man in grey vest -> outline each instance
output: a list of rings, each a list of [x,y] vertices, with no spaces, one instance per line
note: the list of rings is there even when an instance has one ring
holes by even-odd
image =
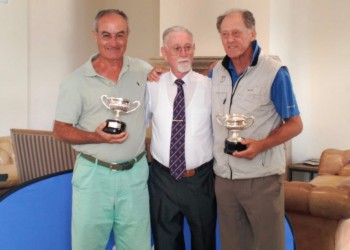
[[[285,169],[285,154],[283,143],[301,133],[303,125],[293,91],[291,81],[287,68],[276,58],[263,54],[256,40],[255,22],[252,12],[245,10],[230,10],[217,18],[217,26],[226,54],[222,61],[216,64],[210,74],[212,78],[212,113],[214,136],[214,170],[217,177],[215,183],[222,249],[275,250],[285,249],[284,236],[284,201],[283,176]],[[255,118],[252,126],[240,132],[240,136],[244,137],[242,144],[245,150],[237,150],[232,153],[225,153],[225,141],[228,136],[228,131],[226,127],[219,124],[216,119],[217,114],[241,114]]]

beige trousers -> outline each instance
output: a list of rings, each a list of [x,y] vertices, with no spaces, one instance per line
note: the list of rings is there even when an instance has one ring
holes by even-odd
[[[257,178],[232,180],[222,178],[217,176],[215,180],[215,189],[217,201],[221,244],[222,250],[282,250],[285,248],[284,225],[284,199],[283,176],[276,175]]]

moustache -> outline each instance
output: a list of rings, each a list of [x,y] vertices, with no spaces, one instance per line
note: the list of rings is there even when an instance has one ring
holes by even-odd
[[[182,63],[187,62],[185,63],[190,63],[190,59],[188,58],[180,58],[182,59],[178,59],[177,62],[178,63]]]

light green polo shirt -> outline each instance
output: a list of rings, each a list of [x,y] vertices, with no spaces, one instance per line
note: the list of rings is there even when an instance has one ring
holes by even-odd
[[[87,131],[95,131],[100,124],[108,119],[114,119],[115,113],[105,107],[100,99],[103,94],[109,97],[118,97],[125,98],[132,102],[135,101],[140,101],[141,105],[137,110],[129,114],[121,115],[120,119],[126,123],[126,130],[129,134],[127,140],[120,144],[111,144],[107,143],[95,144],[88,144],[72,145],[75,150],[91,155],[101,160],[113,163],[129,160],[133,158],[145,150],[145,135],[146,131],[145,114],[145,90],[148,71],[152,70],[152,66],[146,62],[139,59],[124,56],[123,65],[117,84],[110,80],[96,73],[92,65],[92,59],[97,56],[94,55],[83,65],[67,77],[60,86],[60,90],[56,110],[56,120],[74,125],[76,128]]]

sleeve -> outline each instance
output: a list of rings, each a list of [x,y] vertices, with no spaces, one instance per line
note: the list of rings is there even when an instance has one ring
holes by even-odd
[[[147,82],[145,94],[145,100],[146,106],[145,104],[146,110],[146,124],[147,128],[148,128],[150,124],[150,120],[152,119],[151,106],[151,102],[149,90],[148,84],[149,86],[150,82]]]
[[[60,86],[60,88],[56,107],[56,111],[55,120],[75,125],[78,123],[82,110],[82,99],[80,93],[77,88],[77,84],[75,84],[69,81],[64,81]]]
[[[272,85],[271,92],[271,98],[275,106],[276,110],[279,114],[282,119],[284,120],[289,118],[300,114],[299,110],[293,90],[291,79],[287,67],[281,67],[277,73]]]
[[[211,78],[213,77],[213,69],[211,69],[208,74],[208,77]]]

